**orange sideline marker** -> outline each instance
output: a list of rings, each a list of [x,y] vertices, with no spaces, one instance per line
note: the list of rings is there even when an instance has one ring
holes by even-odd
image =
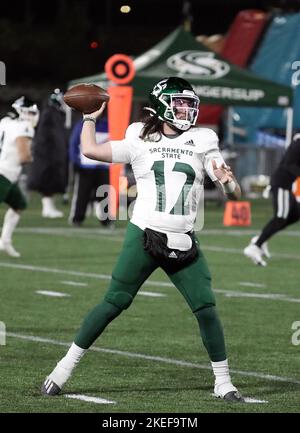
[[[110,140],[120,140],[124,138],[126,130],[129,124],[131,111],[133,92],[133,88],[130,86],[126,86],[123,84],[128,84],[134,77],[135,71],[133,62],[131,58],[123,54],[115,54],[106,61],[105,68],[106,74],[109,80],[115,83],[115,86],[111,86],[107,89],[110,96],[110,100],[108,104],[108,124]],[[119,206],[119,180],[124,164],[111,164],[109,169],[110,171],[110,184],[113,189],[114,187],[115,194],[110,194],[109,199],[110,217],[116,218],[118,206]]]
[[[247,226],[251,225],[251,211],[250,202],[246,201],[228,201],[226,203],[223,220],[223,226]]]

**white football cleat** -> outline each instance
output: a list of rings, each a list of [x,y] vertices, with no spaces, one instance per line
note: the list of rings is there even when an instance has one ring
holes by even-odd
[[[11,257],[17,258],[21,257],[21,254],[17,251],[16,251],[12,245],[12,243],[8,242],[3,242],[0,238],[0,251],[2,251],[4,252]]]
[[[267,242],[265,242],[260,246],[262,247],[260,247],[262,251],[264,256],[267,258],[271,258],[271,254],[270,254]],[[258,241],[259,236],[256,236],[251,239],[251,244],[256,244],[257,239]]]
[[[70,377],[72,373],[72,369],[66,369],[57,364],[56,366],[49,376],[48,375],[42,385],[41,390],[42,394],[54,396],[60,393],[61,389]]]
[[[48,210],[43,210],[42,212],[42,216],[45,218],[51,218],[53,219],[58,218],[62,218],[64,216],[63,212],[60,211],[56,209],[50,209]]]
[[[227,382],[219,384],[215,384],[214,389],[214,395],[217,397],[230,402],[240,402],[244,403],[245,401],[244,399],[235,386],[230,382]]]
[[[262,249],[258,247],[259,246],[253,244],[249,244],[244,250],[244,255],[249,258],[257,265],[263,266],[263,267],[267,266],[267,264],[263,259],[263,253]]]

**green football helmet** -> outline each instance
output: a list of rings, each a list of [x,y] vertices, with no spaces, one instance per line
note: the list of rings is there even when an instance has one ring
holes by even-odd
[[[195,124],[198,116],[200,100],[189,83],[184,79],[176,77],[169,77],[158,82],[153,88],[149,96],[152,107],[150,110],[152,113],[157,115],[159,119],[168,123],[183,131],[188,130],[191,126]]]

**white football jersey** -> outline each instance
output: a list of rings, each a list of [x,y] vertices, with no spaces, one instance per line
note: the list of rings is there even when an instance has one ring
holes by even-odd
[[[4,117],[0,122],[0,174],[4,176],[13,183],[17,182],[19,176],[21,171],[21,167],[19,155],[16,142],[16,137],[24,137],[33,138],[34,134],[34,130],[30,122],[11,118],[9,117]]]
[[[147,227],[162,232],[172,232],[185,233],[193,229],[200,200],[202,197],[205,171],[213,181],[217,180],[212,169],[212,160],[214,159],[219,167],[224,161],[218,146],[218,138],[215,132],[211,129],[196,127],[189,130],[174,138],[169,138],[163,135],[159,141],[143,141],[139,137],[144,124],[140,122],[129,125],[124,140],[116,141],[111,141],[112,151],[112,162],[130,163],[137,183],[137,197],[132,215],[131,222],[143,229]]]

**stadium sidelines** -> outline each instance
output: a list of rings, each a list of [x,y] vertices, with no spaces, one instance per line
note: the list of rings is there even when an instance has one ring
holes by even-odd
[[[181,360],[156,356],[152,356],[133,352],[130,352],[112,349],[102,348],[93,346],[88,350],[91,351],[105,353],[115,355],[141,359],[145,360],[185,367],[206,370],[211,370],[211,366],[207,365],[199,364]],[[270,381],[277,382],[282,382],[300,385],[300,381],[290,378],[261,373],[231,369],[231,373]],[[72,342],[65,342],[57,340],[29,335],[7,332],[6,335],[8,337],[40,343],[56,345],[67,347],[71,346]]]
[[[33,272],[41,272],[59,274],[69,275],[81,277],[95,278],[97,279],[110,280],[111,276],[107,274],[102,274],[90,273],[60,269],[27,265],[18,264],[6,262],[0,262],[0,267],[17,269],[30,271]],[[259,299],[263,299],[280,301],[295,302],[300,303],[300,298],[292,298],[287,295],[283,294],[261,293],[253,293],[227,290],[219,289],[214,288],[213,290],[217,293],[223,294],[227,297],[243,297]],[[167,282],[153,281],[149,281],[147,280],[144,284],[144,286],[167,287],[173,287],[173,284]]]

